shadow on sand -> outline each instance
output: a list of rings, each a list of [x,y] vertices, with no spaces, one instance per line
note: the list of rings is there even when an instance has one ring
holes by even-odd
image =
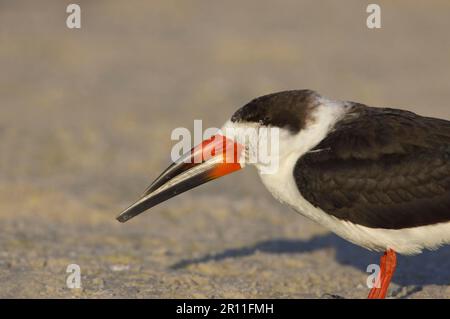
[[[285,239],[281,238],[262,241],[250,246],[228,249],[218,253],[205,255],[197,258],[183,260],[171,266],[172,269],[180,269],[195,264],[211,261],[219,261],[228,258],[238,258],[253,255],[256,251],[273,254],[300,254],[331,247],[335,249],[335,259],[340,264],[354,267],[365,273],[368,264],[378,264],[381,253],[371,252],[350,243],[331,233],[326,235],[316,236],[308,240]],[[401,286],[409,286],[409,291],[404,297],[408,296],[415,292],[420,291],[424,285],[450,285],[450,246],[446,246],[434,251],[425,251],[421,254],[416,256],[402,256],[398,255],[397,268],[393,282]]]

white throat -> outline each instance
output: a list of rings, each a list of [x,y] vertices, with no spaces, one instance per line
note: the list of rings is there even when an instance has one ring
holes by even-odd
[[[255,165],[264,184],[274,197],[281,202],[293,206],[303,214],[308,215],[306,211],[302,211],[302,207],[298,206],[298,199],[300,195],[296,186],[293,174],[295,164],[299,158],[319,144],[327,135],[332,130],[335,123],[341,119],[349,108],[345,102],[333,101],[323,98],[320,99],[321,104],[315,108],[310,121],[300,132],[294,135],[287,131],[281,129],[280,136],[280,144],[279,149],[280,153],[279,164],[279,169],[273,174],[265,174],[259,165]]]

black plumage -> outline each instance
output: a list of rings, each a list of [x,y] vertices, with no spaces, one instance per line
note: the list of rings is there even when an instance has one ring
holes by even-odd
[[[450,122],[445,120],[423,117],[407,111],[385,108],[375,108],[356,103],[350,103],[351,109],[335,126],[333,130],[312,150],[298,159],[294,171],[294,176],[298,189],[304,198],[327,213],[343,220],[373,228],[397,229],[428,225],[450,221]]]
[[[291,90],[265,95],[252,100],[235,112],[231,118],[231,122],[250,122],[259,123],[266,126],[273,126],[287,129],[293,134],[297,133],[305,127],[310,118],[311,110],[319,104],[318,97],[320,96],[315,91],[309,90]]]

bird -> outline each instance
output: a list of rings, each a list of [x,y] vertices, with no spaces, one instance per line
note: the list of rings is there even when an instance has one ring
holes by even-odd
[[[425,117],[403,109],[370,106],[356,102],[330,99],[312,90],[302,89],[277,92],[255,98],[237,110],[223,126],[220,133],[205,140],[174,162],[148,187],[140,198],[117,217],[118,221],[125,222],[152,207],[170,198],[209,181],[237,171],[248,165],[255,166],[263,184],[277,200],[350,242],[370,250],[382,253],[377,280],[369,292],[368,299],[384,299],[397,265],[397,254],[416,255],[426,249],[433,250],[450,243],[450,121],[437,118]],[[257,152],[257,144],[268,138],[254,133],[250,138],[243,133],[247,128],[256,131],[276,129],[279,135],[273,158],[278,162],[276,169],[268,173],[266,162],[245,163],[244,159]]]

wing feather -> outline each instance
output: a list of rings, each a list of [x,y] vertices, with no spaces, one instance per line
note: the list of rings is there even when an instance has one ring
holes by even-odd
[[[372,228],[399,229],[450,221],[450,122],[445,120],[422,117],[411,112],[394,109],[369,107],[355,103],[352,110],[319,145],[299,159],[294,170],[294,175],[298,188],[305,199],[335,217]]]

